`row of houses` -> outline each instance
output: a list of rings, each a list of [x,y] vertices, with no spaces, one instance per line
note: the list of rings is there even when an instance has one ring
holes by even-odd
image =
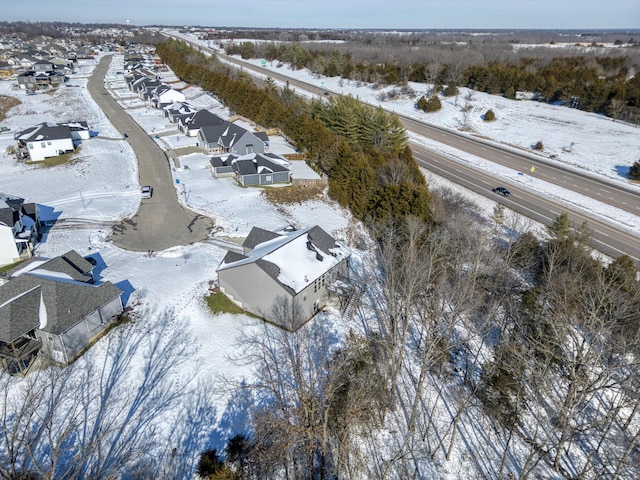
[[[252,132],[205,109],[195,109],[185,101],[185,97],[183,93],[162,82],[152,72],[142,69],[125,74],[125,80],[129,89],[134,92],[151,107],[160,109],[170,122],[176,124],[179,131],[187,136],[196,137],[198,146],[212,154],[211,162],[213,177],[234,175],[241,185],[245,186],[287,183],[291,182],[291,163],[282,156],[272,153],[267,153],[269,138],[265,132],[256,131]]]

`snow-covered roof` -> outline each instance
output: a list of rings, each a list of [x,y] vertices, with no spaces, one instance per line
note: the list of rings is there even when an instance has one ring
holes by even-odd
[[[259,244],[244,256],[237,254],[231,257],[238,260],[228,261],[230,257],[226,257],[217,270],[220,271],[253,263],[257,264],[273,277],[272,269],[260,264],[261,261],[277,267],[277,274],[274,278],[283,285],[287,286],[297,293],[301,291],[310,283],[328,271],[349,255],[345,249],[336,243],[333,238],[318,226],[314,226],[292,232],[288,232]]]

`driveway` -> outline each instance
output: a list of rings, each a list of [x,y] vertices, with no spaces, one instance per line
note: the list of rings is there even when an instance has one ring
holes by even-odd
[[[105,56],[100,61],[88,82],[88,90],[96,102],[116,129],[123,134],[127,133],[129,142],[137,158],[139,169],[139,180],[141,185],[149,185],[154,188],[152,199],[143,199],[137,213],[132,217],[114,226],[110,239],[115,245],[127,250],[145,252],[150,250],[159,251],[175,246],[186,245],[201,241],[207,238],[213,224],[210,218],[195,213],[181,206],[178,200],[171,173],[170,161],[166,154],[153,140],[124,110],[107,91],[104,85],[104,81],[112,56]],[[114,155],[118,155],[118,149],[114,148]]]

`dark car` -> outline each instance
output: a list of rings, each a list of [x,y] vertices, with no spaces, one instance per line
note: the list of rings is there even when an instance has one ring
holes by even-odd
[[[510,191],[504,187],[500,186],[493,189],[491,190],[495,193],[497,193],[502,195],[506,197],[510,196]]]

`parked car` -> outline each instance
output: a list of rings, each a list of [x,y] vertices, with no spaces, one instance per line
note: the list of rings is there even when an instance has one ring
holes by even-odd
[[[510,196],[510,192],[507,188],[500,186],[493,189],[491,190],[495,193],[501,194],[502,195],[506,197]]]
[[[148,199],[152,197],[153,192],[153,188],[150,186],[143,186],[141,189],[142,198],[144,199]]]

